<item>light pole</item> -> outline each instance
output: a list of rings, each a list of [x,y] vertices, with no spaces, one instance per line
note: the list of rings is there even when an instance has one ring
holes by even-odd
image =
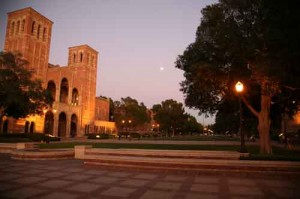
[[[128,124],[129,122],[128,127],[128,131],[132,130],[131,129],[131,126],[132,120],[128,120]]]
[[[242,94],[244,89],[244,85],[239,81],[235,84],[236,93],[237,91],[239,98],[239,108],[240,120],[239,129],[239,133],[241,137],[241,139],[240,137],[241,141],[240,152],[242,153],[246,153],[247,151],[245,147],[245,143],[244,132],[242,128],[243,128],[243,120],[242,103]]]

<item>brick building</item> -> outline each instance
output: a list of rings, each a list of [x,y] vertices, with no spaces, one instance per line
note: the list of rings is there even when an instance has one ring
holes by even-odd
[[[68,65],[63,67],[49,63],[49,57],[51,38],[51,34],[53,22],[30,7],[8,13],[8,17],[4,51],[20,52],[28,62],[29,60],[28,69],[35,71],[34,77],[43,80],[43,86],[49,90],[55,100],[52,106],[45,109],[43,116],[34,115],[27,118],[16,120],[12,118],[4,118],[3,127],[3,132],[35,132],[51,134],[61,137],[80,137],[87,133],[100,132],[105,133],[114,131],[115,127],[114,123],[109,122],[109,101],[98,98],[96,98],[96,87],[98,59],[98,52],[86,44],[69,48],[68,61]]]

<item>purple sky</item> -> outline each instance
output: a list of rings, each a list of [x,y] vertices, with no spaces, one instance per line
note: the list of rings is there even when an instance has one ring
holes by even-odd
[[[195,34],[201,18],[201,9],[208,5],[216,2],[216,0],[87,0],[32,0],[1,0],[0,5],[0,49],[3,50],[7,17],[6,13],[12,11],[26,7],[31,7],[54,22],[53,26],[50,53],[50,63],[63,66],[67,65],[68,47],[84,44],[88,44],[99,52],[97,83],[97,95],[103,95],[118,101],[121,97],[130,96],[145,104],[150,109],[152,105],[171,98],[183,103],[183,93],[179,91],[180,87],[179,83],[184,79],[182,71],[174,67],[174,63],[178,55],[183,53],[184,49],[195,40]],[[197,117],[197,110],[185,110]],[[198,116],[198,122],[203,123],[203,116]],[[214,119],[206,118],[205,123],[211,123]],[[161,66],[165,70],[160,70]]]

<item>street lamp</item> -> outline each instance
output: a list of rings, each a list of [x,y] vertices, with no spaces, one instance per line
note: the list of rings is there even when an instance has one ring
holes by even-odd
[[[236,93],[237,92],[239,96],[239,106],[240,120],[239,129],[239,133],[241,137],[241,141],[240,152],[242,153],[246,153],[247,151],[245,147],[245,143],[244,132],[242,128],[243,126],[243,121],[242,104],[242,94],[244,89],[244,85],[239,81],[235,84]]]
[[[129,125],[128,126],[128,130],[130,131],[131,130],[131,126],[132,120],[128,120]]]

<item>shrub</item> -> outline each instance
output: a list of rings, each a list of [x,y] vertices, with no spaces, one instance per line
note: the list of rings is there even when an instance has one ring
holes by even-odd
[[[60,138],[44,134],[40,133],[12,133],[8,134],[0,134],[0,137],[3,142],[5,142],[6,139],[6,142],[17,142],[40,141],[60,141]]]
[[[89,136],[86,138],[91,139],[107,139],[114,138],[115,135],[109,134],[90,134],[86,135]]]
[[[135,138],[140,139],[141,137],[142,136],[138,133],[136,132],[132,132],[128,135],[130,135],[130,138]]]

